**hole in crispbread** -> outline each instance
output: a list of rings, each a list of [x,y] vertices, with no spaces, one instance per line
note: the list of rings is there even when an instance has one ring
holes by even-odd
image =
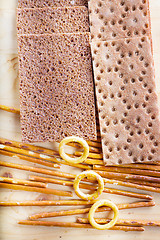
[[[116,125],[118,124],[118,120],[116,118],[114,121],[113,119],[113,124]]]
[[[149,138],[151,141],[154,140],[154,136],[152,134]]]
[[[98,2],[98,7],[102,7],[102,3],[100,2]]]
[[[122,164],[122,160],[120,159],[118,159],[118,164]]]
[[[112,92],[110,95],[111,100],[112,99],[114,98],[114,94]]]
[[[132,151],[129,151],[128,154],[129,157],[133,155]]]
[[[119,136],[119,134],[117,132],[115,135],[115,138],[118,138]]]

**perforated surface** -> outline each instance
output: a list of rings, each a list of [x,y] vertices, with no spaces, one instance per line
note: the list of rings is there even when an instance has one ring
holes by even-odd
[[[140,36],[144,36],[150,34],[150,22],[149,11],[148,6],[149,8],[148,0],[89,0],[89,14],[90,18],[91,38],[95,40],[107,40],[136,37]]]
[[[159,146],[160,142],[160,126],[158,116],[157,96],[155,92],[154,70],[153,63],[153,59],[151,51],[150,39],[147,37],[139,38],[125,39],[114,41],[92,41],[92,48],[93,64],[99,115],[101,134],[102,140],[103,156],[105,164],[121,164],[148,161],[160,161],[160,150]]]
[[[28,7],[28,8],[41,7],[56,7],[73,6],[87,6],[88,4],[88,0],[18,0],[18,6],[19,8],[23,8]]]
[[[18,37],[19,51],[19,57],[20,97],[22,140],[26,142],[62,140],[65,136],[76,135],[88,139],[96,139],[95,108],[91,59],[91,56],[89,42],[89,34],[46,34],[37,36],[35,35],[26,35]]]
[[[82,6],[82,7],[59,8],[42,8],[26,9],[28,8],[22,9],[18,9],[17,12],[17,30],[18,34],[33,34],[54,33],[68,33],[85,32],[89,32],[89,27],[88,10],[87,8]]]

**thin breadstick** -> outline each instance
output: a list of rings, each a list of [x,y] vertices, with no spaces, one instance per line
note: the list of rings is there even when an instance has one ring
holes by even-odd
[[[89,152],[97,153],[101,153],[101,149],[99,148],[90,146],[89,148]],[[74,143],[67,143],[66,145],[70,146],[83,150],[83,147],[82,146],[78,144],[73,142]]]
[[[131,174],[121,173],[109,172],[101,171],[97,171],[95,170],[99,175],[105,178],[123,179],[138,180],[142,180],[150,182],[155,182],[160,183],[160,178],[152,177],[148,176],[144,176]]]
[[[160,186],[160,183],[149,182],[145,181],[141,181],[129,180],[124,180],[128,183],[129,181],[129,183],[133,183],[134,185],[134,183],[139,185],[143,185],[147,187],[148,186],[149,187],[158,188],[159,190]]]
[[[28,186],[38,187],[45,188],[49,185],[48,184],[40,182],[34,182],[26,180],[20,179],[10,178],[4,177],[0,177],[0,182],[5,183],[9,183],[21,185]]]
[[[160,227],[160,221],[155,221],[145,220],[129,219],[118,219],[116,223],[116,225],[129,226],[127,225],[132,226],[155,226]],[[104,224],[108,223],[111,219],[105,218],[96,218],[95,221],[100,224]],[[77,222],[79,223],[88,224],[89,222],[88,218],[77,218]]]
[[[47,226],[64,227],[81,228],[94,228],[89,224],[83,224],[71,222],[55,222],[51,221],[53,222],[45,221],[32,221],[26,220],[22,220],[18,222],[19,224],[24,225],[43,226]],[[142,231],[146,230],[142,227],[137,227],[121,226],[115,226],[107,230],[114,230],[131,231]]]
[[[43,188],[33,187],[20,185],[12,184],[4,183],[0,183],[0,188],[4,188],[16,190],[29,191],[34,192],[38,192],[47,194],[51,194],[61,196],[65,196],[72,197],[72,192],[66,191],[58,190],[47,188]]]
[[[34,172],[38,173],[43,174],[54,176],[56,176],[64,178],[74,179],[77,176],[74,174],[66,173],[58,171],[45,169],[46,168],[40,168],[28,166],[7,162],[0,161],[0,166],[8,167],[18,169],[27,171]]]
[[[58,160],[54,157],[49,156],[44,154],[37,153],[32,151],[19,148],[5,145],[4,144],[0,144],[0,149],[4,149],[3,150],[19,154],[29,156],[27,157],[32,157],[42,160],[58,163],[59,164],[63,164],[76,167],[84,169],[90,169],[90,166],[89,166],[82,164],[75,164],[69,163],[65,161]],[[58,166],[59,168],[59,165],[55,164],[56,168]]]
[[[15,158],[18,158],[22,160],[27,160],[25,161],[31,162],[45,166],[50,167],[56,168],[60,168],[60,165],[56,163],[56,164],[50,162],[35,158],[23,155],[16,153],[11,152],[3,150],[0,150],[0,154],[8,156]]]
[[[85,209],[80,209],[66,210],[62,211],[46,212],[36,214],[29,216],[29,219],[34,220],[41,218],[55,217],[59,216],[63,216],[74,215],[88,213],[90,209],[91,208],[83,208]],[[135,208],[144,207],[148,207],[153,206],[156,204],[152,201],[148,202],[139,202],[123,204],[117,204],[118,209],[120,210],[125,209]],[[100,207],[102,208],[98,208],[96,212],[101,212],[108,211],[111,209],[108,207]]]
[[[23,149],[37,152],[42,153],[49,155],[59,155],[58,151],[54,151],[54,150],[38,146],[33,145],[20,142],[12,140],[4,139],[5,138],[0,138],[0,143],[6,145],[19,148]]]
[[[152,200],[152,196],[148,195],[142,194],[126,191],[114,189],[106,188],[104,188],[103,192],[106,193],[121,195],[129,197],[132,197],[141,199],[145,199]],[[29,176],[29,179],[33,181],[37,181],[42,182],[40,181],[47,183],[59,184],[65,186],[73,186],[73,182],[71,181],[66,181],[57,179],[41,177],[37,176]],[[79,184],[79,185],[81,188],[95,191],[98,188],[95,186],[82,183]]]
[[[0,144],[0,149],[16,153],[20,154],[25,155],[36,158],[54,162],[59,163],[61,162],[59,161],[54,157],[51,157],[47,155],[37,153],[32,151],[19,148],[5,145],[4,144]]]
[[[29,144],[27,144],[20,142],[12,140],[4,139],[5,138],[0,138],[0,143],[6,145],[23,149],[37,152],[53,156],[54,155],[58,155],[59,157],[59,152],[54,150],[42,147]],[[90,141],[92,142],[87,141],[89,145],[89,146],[96,145],[92,147],[97,147],[101,148],[101,144],[97,143],[98,142],[94,142]]]
[[[148,176],[159,177],[160,177],[160,172],[158,171],[149,170],[137,169],[128,168],[114,167],[105,167],[97,165],[93,166],[93,169],[96,170],[111,172],[126,173],[131,174],[129,173],[139,175],[145,176],[144,175]]]
[[[100,153],[101,154],[97,153],[89,153],[88,159],[89,158],[102,160],[100,159],[103,159],[103,155]],[[84,153],[77,151],[75,151],[74,155],[76,156],[80,156]]]
[[[91,205],[95,203],[97,201],[95,200],[91,201],[77,200],[56,200],[48,201],[44,200],[46,201],[0,201],[0,206],[8,207],[9,206],[71,206],[78,205],[76,206],[85,205]]]
[[[139,181],[140,182],[136,181],[138,182],[133,181],[131,184],[131,182],[127,182],[125,179],[125,181],[113,180],[107,179],[105,178],[103,179],[105,183],[114,184],[114,185],[118,185],[126,187],[134,188],[139,189],[146,191],[157,192],[159,193],[160,191],[160,183],[159,185],[159,189],[158,187],[153,185],[149,186],[145,186],[147,185],[145,183],[147,182],[143,182],[142,183]],[[150,183],[148,182],[149,184],[153,184],[151,183]],[[156,184],[156,183],[152,183],[154,184]],[[139,184],[141,183],[142,185]]]
[[[57,171],[45,169],[32,167],[23,165],[0,161],[0,165],[3,166],[10,167],[23,170],[34,172],[38,173],[45,174],[53,176],[56,176],[64,178],[74,179],[76,176],[77,175],[66,173],[65,173]],[[136,197],[137,196],[144,198],[151,199],[151,196],[145,195],[136,195],[136,192],[135,194],[130,192],[131,193],[123,191],[114,189],[115,190],[111,189],[107,189],[107,187],[105,191],[107,191],[113,194],[118,194],[122,195],[127,194],[131,196],[131,195]]]
[[[101,141],[100,139],[97,139],[97,141],[87,141],[88,145],[91,146],[95,147],[102,148]]]
[[[137,164],[133,163],[135,164],[129,164],[119,165],[115,165],[115,167],[131,168],[134,169],[134,168],[137,169],[143,169],[147,170],[160,171],[160,166],[157,165],[157,163],[152,163],[155,165],[147,164]],[[103,169],[104,171],[105,169],[105,165]]]
[[[93,165],[97,164],[100,165],[104,165],[103,160],[95,159],[88,158],[83,162],[86,164]]]
[[[92,153],[102,153],[102,149],[100,148],[90,146],[89,148],[89,152]]]
[[[4,105],[0,105],[0,109],[5,111],[14,113],[19,114],[20,112],[20,110],[14,107],[9,107]]]
[[[38,173],[43,174],[54,176],[56,176],[69,179],[73,179],[77,176],[75,174],[65,173],[57,171],[45,169],[43,168],[37,168],[29,166],[21,165],[22,164],[17,164],[6,162],[0,161],[0,166],[2,166],[14,168],[27,171],[34,172]],[[121,191],[119,190],[118,190],[116,191]],[[112,191],[113,193],[113,190]]]

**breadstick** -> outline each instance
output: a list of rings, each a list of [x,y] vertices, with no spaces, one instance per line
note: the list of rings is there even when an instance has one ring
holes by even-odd
[[[14,113],[19,114],[20,112],[20,110],[14,107],[9,107],[4,105],[0,105],[0,109],[5,111]]]
[[[126,181],[113,180],[107,179],[105,178],[103,179],[105,183],[107,183],[117,185],[128,187],[139,189],[146,191],[156,192],[160,192],[160,183],[158,187],[153,185],[152,184],[155,184],[157,183],[141,182],[140,181],[138,182],[132,181],[132,183],[125,180]],[[150,186],[146,186],[146,185],[151,183],[151,188]],[[143,185],[140,185],[141,184]]]
[[[147,186],[155,188],[160,188],[160,183],[149,182],[145,181],[141,181],[129,180],[124,180],[128,183],[134,183],[139,185],[143,185],[147,187]]]
[[[86,164],[93,165],[97,164],[100,165],[104,165],[103,160],[95,159],[88,158],[83,162]]]
[[[96,140],[98,141],[87,141],[88,145],[91,146],[95,147],[102,148],[101,144],[101,140],[99,139]]]
[[[0,166],[8,167],[22,170],[34,172],[48,175],[61,177],[63,178],[67,178],[74,179],[76,175],[74,174],[66,173],[58,171],[45,169],[46,168],[40,168],[28,166],[7,162],[0,161]]]
[[[133,168],[138,169],[143,169],[147,170],[160,171],[160,166],[156,163],[158,162],[151,164],[153,165],[149,164],[140,164],[142,163],[138,164],[134,164],[136,163],[132,164],[117,165],[115,165],[115,167],[130,168],[135,169]],[[105,166],[104,165],[103,170],[105,170]]]
[[[45,188],[49,185],[48,184],[40,182],[34,182],[26,180],[20,179],[10,178],[4,177],[0,177],[0,182],[5,183],[9,183],[21,185],[28,186],[38,187]]]
[[[51,194],[61,196],[65,196],[72,197],[72,192],[66,191],[58,190],[47,188],[43,188],[33,187],[18,185],[14,184],[0,183],[0,188],[4,188],[16,190],[29,191],[34,192],[38,192],[47,194]]]
[[[0,138],[0,143],[6,145],[13,146],[11,147],[16,147],[28,150],[37,152],[53,156],[54,155],[55,155],[59,156],[59,152],[54,150],[42,147],[29,144],[27,144],[20,142],[12,140],[4,139],[5,138]],[[90,146],[101,148],[101,144],[97,143],[98,142],[87,141],[87,142],[89,145]]]
[[[18,222],[19,224],[26,225],[47,226],[64,227],[81,228],[94,228],[89,224],[83,224],[71,222],[55,222],[51,221],[53,222],[45,221],[35,221],[23,220]],[[132,231],[142,231],[146,230],[142,227],[136,227],[120,226],[115,226],[107,230],[115,230]]]
[[[66,210],[62,211],[46,212],[40,213],[33,215],[29,216],[29,219],[34,220],[41,218],[55,217],[59,216],[63,216],[74,215],[88,213],[90,209],[91,208],[83,208],[85,209],[80,209]],[[126,209],[134,208],[145,207],[153,206],[156,204],[152,201],[148,202],[139,202],[123,204],[117,204],[117,206],[119,210]],[[108,207],[102,207],[97,209],[97,212],[109,211],[111,209]]]
[[[96,171],[98,174],[105,178],[113,178],[117,179],[136,180],[145,180],[143,181],[153,182],[160,183],[160,178],[155,177],[145,176],[130,174],[122,173],[108,172],[100,171]]]
[[[96,202],[94,201],[96,200],[92,201],[76,200],[53,200],[51,201],[0,201],[0,206],[8,207],[9,206],[71,206],[78,205],[76,206],[85,205],[91,205]]]
[[[32,162],[38,164],[49,167],[58,168],[60,168],[60,165],[56,163],[56,164],[46,161],[38,159],[23,155],[16,153],[11,152],[3,150],[0,150],[0,154],[8,156],[15,158],[17,158],[28,161],[28,162]]]
[[[118,219],[116,223],[116,225],[120,225],[124,226],[122,225],[129,226],[156,226],[160,227],[160,221],[156,221],[144,220],[128,219]],[[95,221],[100,224],[103,224],[107,223],[112,219],[100,218],[96,218]],[[79,223],[83,223],[88,224],[89,222],[88,218],[77,218],[77,222]]]
[[[121,195],[129,197],[132,197],[142,199],[152,200],[152,196],[148,195],[142,194],[126,191],[114,189],[106,188],[104,188],[103,192],[106,193]],[[66,181],[57,179],[41,177],[37,176],[29,176],[29,179],[33,181],[36,181],[48,183],[59,184],[65,186],[73,186],[73,182],[71,181]],[[84,189],[87,189],[95,191],[98,188],[95,186],[82,183],[80,183],[79,186]]]
[[[89,166],[82,164],[77,164],[69,163],[65,161],[58,160],[54,157],[53,157],[46,155],[38,153],[32,151],[19,148],[15,147],[8,146],[3,144],[0,144],[0,149],[4,149],[3,150],[19,154],[29,156],[27,157],[32,157],[42,160],[53,162],[60,164],[63,164],[76,167],[84,169],[90,169],[90,166]],[[56,168],[58,166],[59,168],[59,165],[55,164]]]
[[[99,148],[90,146],[89,149],[90,152],[97,153],[101,153],[101,149]],[[74,147],[79,149],[83,149],[81,145],[76,143],[67,143],[66,145]]]
[[[89,153],[88,159],[89,158],[102,160],[100,159],[103,159],[103,155],[100,153]],[[75,151],[74,155],[76,156],[80,156],[84,153],[77,151]]]
[[[109,172],[127,173],[129,174],[132,173],[130,174],[135,174],[143,176],[145,175],[147,176],[160,177],[160,171],[147,170],[139,169],[126,168],[116,167],[105,167],[96,165],[92,167],[94,168],[92,169],[97,170]]]

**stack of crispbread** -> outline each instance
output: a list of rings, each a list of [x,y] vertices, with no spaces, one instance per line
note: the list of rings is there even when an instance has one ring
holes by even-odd
[[[151,30],[150,23],[149,4],[148,0],[94,0],[89,0],[89,12],[91,35],[92,40],[91,44],[92,48],[93,65],[98,109],[103,152],[103,158],[106,165],[142,162],[160,161],[160,125],[158,115],[157,96],[155,92],[154,67],[152,52]]]
[[[86,1],[74,0],[76,1],[46,1],[42,0],[34,1],[27,1],[19,0],[19,8],[17,12],[18,46],[19,52],[20,99],[21,120],[22,136],[22,140],[26,142],[47,141],[55,141],[60,140],[67,136],[76,135],[86,139],[95,140],[96,138],[95,107],[93,78],[91,60],[91,54],[89,42],[89,29],[88,10],[86,7]]]

